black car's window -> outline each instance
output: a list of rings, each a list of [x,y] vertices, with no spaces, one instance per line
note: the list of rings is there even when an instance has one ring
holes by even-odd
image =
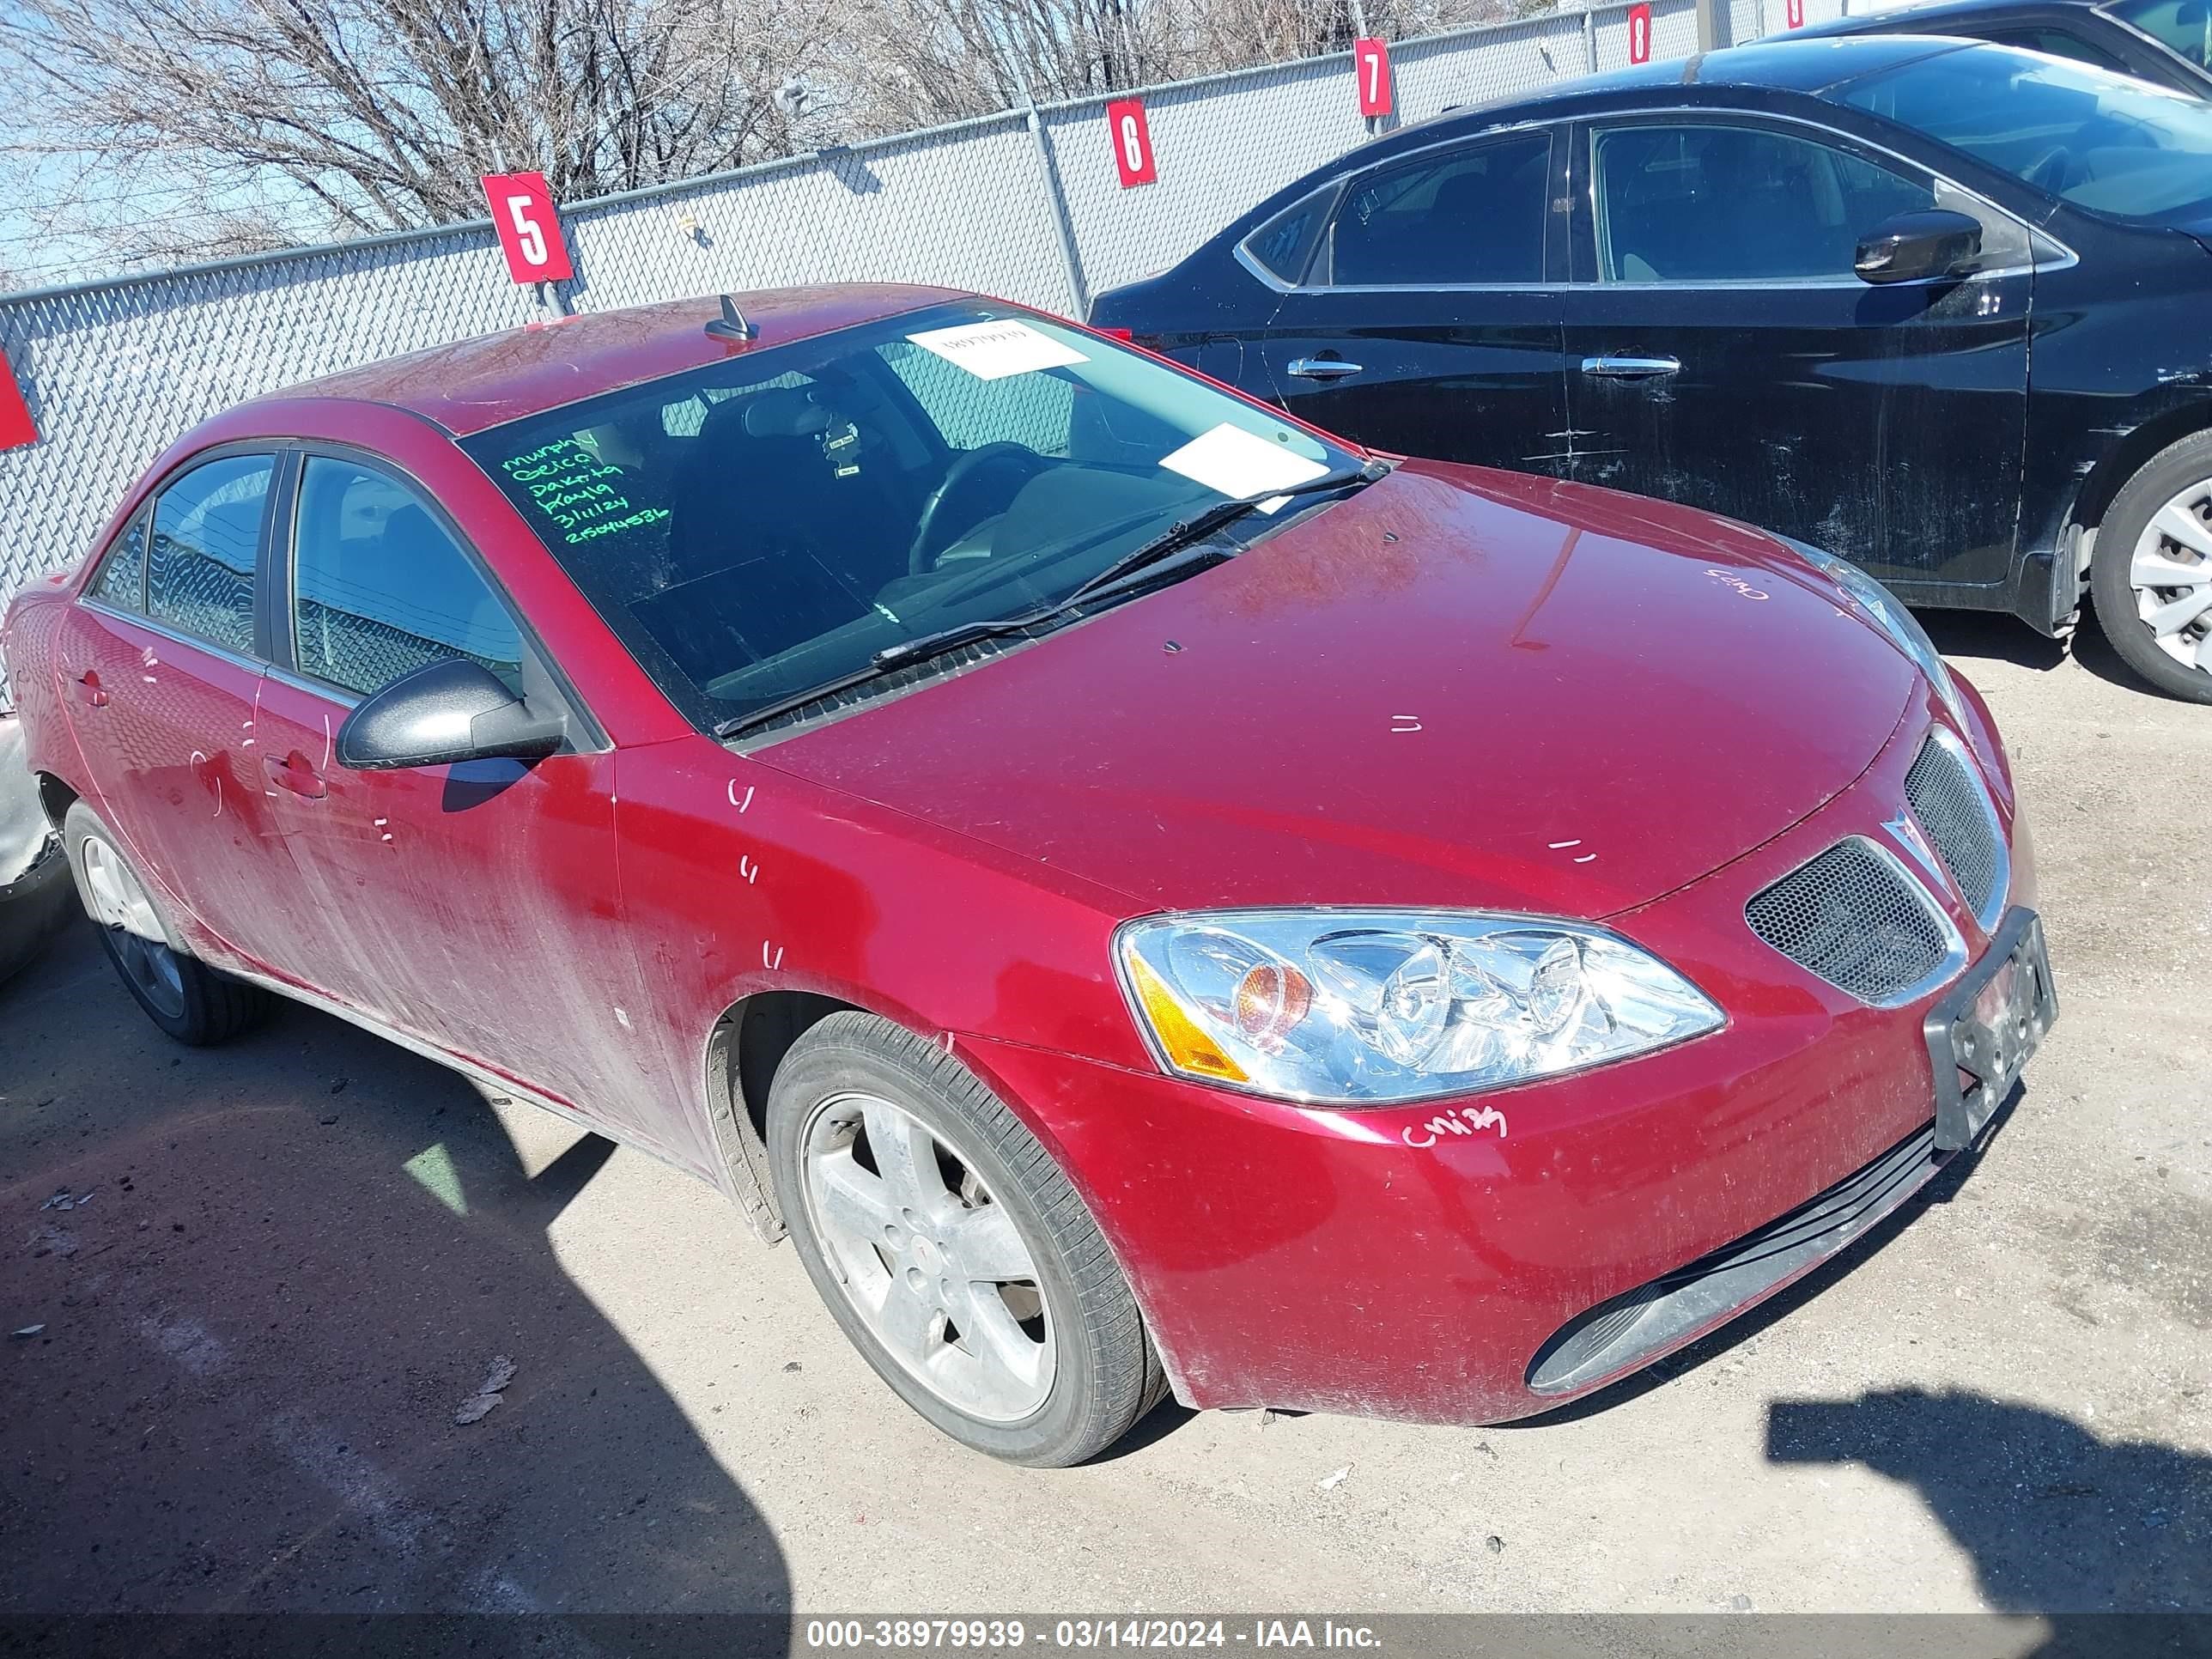
[[[264,506],[273,472],[272,459],[265,455],[239,455],[211,460],[189,471],[163,489],[154,511],[146,585],[147,615],[241,655],[252,653],[254,580]]]
[[[1285,284],[1297,284],[1303,277],[1314,247],[1325,225],[1328,209],[1336,190],[1334,184],[1298,201],[1249,234],[1242,245],[1250,258]]]
[[[2138,221],[2187,225],[2212,212],[2212,104],[2090,66],[1990,46],[1974,46],[1945,52],[1843,82],[1826,94],[1848,105],[1919,131],[2051,196],[2089,210]]]
[[[732,359],[491,429],[463,443],[656,681],[697,725],[709,728],[870,667],[876,653],[937,631],[1022,611],[1062,597],[1119,556],[1204,507],[1358,465],[1358,459],[1280,416],[1117,344],[1012,307],[963,302],[929,308]],[[1286,506],[1279,515],[1258,513],[1221,533],[1234,546],[1301,509]]]
[[[1599,279],[1610,283],[1708,283],[1754,279],[1850,278],[1859,234],[1895,213],[1936,205],[1934,188],[1820,143],[1779,131],[1742,125],[1661,123],[1598,129],[1593,138]]]
[[[302,673],[363,695],[433,661],[464,657],[486,666],[520,695],[521,639],[514,621],[469,558],[408,486],[379,471],[331,457],[307,457],[299,488],[293,574],[295,662]]]
[[[1334,286],[1460,284],[1537,284],[1543,280],[1543,242],[1550,169],[1550,136],[1540,131],[1497,138],[1357,180],[1347,191],[1331,229],[1326,280]]]
[[[114,541],[88,590],[90,594],[118,608],[137,611],[143,609],[146,558],[146,514],[142,511]]]
[[[2212,68],[2212,7],[2203,0],[2118,0],[2107,9],[2199,67]]]
[[[1977,36],[1995,44],[2061,57],[2115,73],[2126,74],[2130,72],[2119,59],[2094,43],[2074,34],[2052,27],[1980,31]]]

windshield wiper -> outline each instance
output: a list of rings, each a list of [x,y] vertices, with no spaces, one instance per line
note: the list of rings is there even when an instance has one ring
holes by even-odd
[[[1389,471],[1382,462],[1370,462],[1358,468],[1341,470],[1260,495],[1222,501],[1176,524],[1104,567],[1060,599],[1019,613],[962,623],[886,647],[874,653],[866,665],[720,722],[713,730],[718,738],[728,738],[819,700],[964,644],[1012,635],[1041,624],[1147,570],[1160,575],[1166,561],[1199,540],[1266,504],[1284,497],[1322,493],[1375,482]]]
[[[1128,575],[1158,562],[1263,506],[1285,497],[1327,492],[1376,481],[1388,471],[1380,462],[1370,462],[1355,469],[1343,469],[1254,496],[1230,499],[1215,504],[1173,526],[1114,561],[1075,587],[1058,603],[1061,609],[1103,592]]]

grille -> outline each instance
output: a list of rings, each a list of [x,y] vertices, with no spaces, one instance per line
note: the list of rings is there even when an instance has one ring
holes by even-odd
[[[1911,1000],[1940,980],[1962,948],[1923,889],[1863,837],[1840,842],[1753,896],[1745,908],[1746,921],[1760,939],[1826,981],[1865,1002],[1884,1006]]]
[[[1985,927],[1993,921],[1990,908],[2000,898],[2005,859],[1999,829],[1984,793],[1958,750],[1931,733],[1907,775],[1905,787],[1908,801],[1972,912]]]

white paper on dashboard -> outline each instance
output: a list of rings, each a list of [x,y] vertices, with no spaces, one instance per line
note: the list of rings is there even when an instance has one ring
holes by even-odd
[[[1014,374],[1086,362],[1086,356],[1015,319],[931,330],[906,337],[908,340],[982,380],[993,380]]]
[[[1221,423],[1196,437],[1161,459],[1160,465],[1230,497],[1251,497],[1304,482],[1324,474],[1327,466],[1231,423]],[[1280,498],[1263,504],[1261,511],[1273,513],[1283,504]]]

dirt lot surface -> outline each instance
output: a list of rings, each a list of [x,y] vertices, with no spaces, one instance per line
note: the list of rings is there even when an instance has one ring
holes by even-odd
[[[327,1018],[294,1007],[230,1048],[176,1049],[133,1008],[85,928],[0,993],[0,1610],[498,1608],[1170,1611],[1206,1608],[1777,1611],[2212,1608],[2212,713],[2138,692],[2094,638],[2077,661],[2005,622],[1953,621],[1938,637],[1992,700],[2019,758],[2064,1013],[2009,1116],[1975,1166],[1779,1304],[1567,1418],[1486,1431],[1162,1410],[1109,1460],[1057,1474],[1000,1468],[959,1449],[897,1403],[843,1343],[788,1249],[763,1251],[712,1190],[522,1108],[488,1103],[458,1077]],[[453,1420],[504,1356],[514,1375],[479,1421]]]

